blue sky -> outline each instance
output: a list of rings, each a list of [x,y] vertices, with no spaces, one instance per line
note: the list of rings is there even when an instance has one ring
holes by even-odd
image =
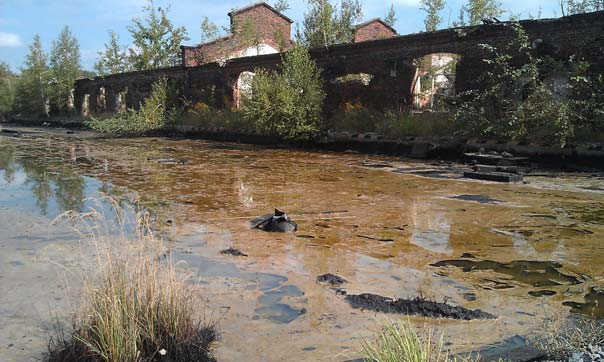
[[[87,69],[92,69],[98,51],[102,50],[108,37],[107,31],[111,29],[119,33],[122,43],[128,44],[130,39],[127,29],[131,18],[140,14],[141,8],[146,4],[147,0],[0,0],[0,61],[6,61],[14,71],[21,66],[28,51],[27,47],[36,33],[40,34],[44,47],[47,52],[63,26],[68,25],[79,40],[83,66]],[[219,26],[228,25],[228,12],[232,9],[248,5],[256,1],[244,0],[225,0],[221,1],[195,0],[155,0],[156,4],[162,6],[171,5],[170,17],[177,26],[186,26],[191,40],[186,44],[198,44],[200,37],[200,21],[206,15]],[[419,8],[419,0],[362,0],[364,7],[364,19],[385,16],[391,4],[395,5],[398,21],[395,27],[400,35],[422,31],[424,14]],[[538,15],[541,10],[541,17],[553,17],[559,14],[555,0],[502,0],[503,6],[513,14],[524,18]],[[301,21],[306,8],[305,0],[290,0],[291,9],[284,13],[295,21]],[[444,25],[456,19],[462,0],[447,0],[447,9],[443,10]]]

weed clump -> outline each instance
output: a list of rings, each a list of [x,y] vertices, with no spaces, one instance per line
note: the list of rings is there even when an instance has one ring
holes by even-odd
[[[86,125],[95,131],[117,135],[143,135],[164,130],[175,123],[178,113],[176,107],[173,105],[176,91],[166,78],[162,78],[152,85],[152,90],[149,96],[141,105],[139,109],[128,109],[109,118],[104,119],[92,117],[86,121]]]
[[[370,341],[363,341],[362,346],[364,360],[374,362],[446,362],[453,361],[447,354],[443,352],[443,336],[438,337],[433,329],[425,329],[423,334],[416,332],[410,322],[408,321],[404,323],[394,323],[390,322],[383,325]]]
[[[96,260],[99,272],[94,279],[85,281],[83,310],[74,317],[73,330],[68,336],[61,332],[49,343],[49,362],[69,362],[73,361],[96,362],[101,361],[118,362],[165,361],[175,362],[194,361],[213,361],[210,351],[211,344],[216,340],[217,334],[213,324],[203,324],[197,317],[199,309],[191,286],[185,285],[185,280],[175,268],[169,256],[157,257],[157,250],[163,250],[148,226],[149,215],[139,213],[137,219],[138,228],[134,240],[128,240],[124,237],[109,240],[99,237],[97,221],[90,224],[90,220],[103,216],[97,213],[77,214],[73,213],[68,216],[84,222],[93,235],[94,246],[97,251]]]

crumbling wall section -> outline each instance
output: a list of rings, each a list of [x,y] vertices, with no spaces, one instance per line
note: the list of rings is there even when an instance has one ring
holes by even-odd
[[[327,96],[325,107],[326,111],[337,109],[344,100],[358,97],[363,105],[374,108],[396,108],[413,104],[412,87],[416,69],[413,60],[429,54],[440,53],[456,54],[460,57],[456,69],[455,88],[457,92],[472,88],[479,74],[485,70],[484,50],[478,45],[484,43],[502,48],[514,38],[514,32],[509,23],[500,23],[408,35],[359,43],[339,45],[311,50],[311,54],[323,71]],[[142,72],[135,72],[78,80],[75,87],[75,104],[77,109],[82,110],[85,99],[89,99],[89,112],[94,113],[115,110],[116,95],[126,89],[125,102],[128,107],[136,107],[150,91],[151,84],[161,77],[173,79],[180,85],[182,94],[191,102],[208,102],[217,107],[226,107],[232,105],[236,82],[241,72],[254,72],[255,68],[277,69],[281,61],[281,54],[272,54],[252,57],[233,59],[221,65],[213,63],[195,67],[178,67]],[[533,44],[535,53],[550,55],[559,59],[566,60],[572,55],[590,62],[594,71],[604,72],[604,11],[555,19],[521,21]],[[338,77],[360,73],[373,75],[370,84],[364,88],[356,86],[359,90],[356,95],[353,88],[340,91],[342,87],[334,82]],[[106,109],[100,109],[97,99],[102,86],[104,88]]]

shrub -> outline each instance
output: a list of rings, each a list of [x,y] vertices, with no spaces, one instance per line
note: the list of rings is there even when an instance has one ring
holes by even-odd
[[[188,361],[212,361],[209,351],[210,345],[216,338],[214,326],[203,324],[196,319],[198,312],[193,289],[175,268],[169,256],[164,260],[156,255],[163,248],[149,227],[149,215],[142,210],[138,215],[135,226],[136,234],[132,239],[123,236],[111,237],[100,234],[111,225],[101,212],[93,211],[85,213],[68,213],[70,220],[81,222],[90,233],[97,253],[95,257],[99,274],[92,280],[87,280],[84,292],[85,304],[82,314],[76,315],[71,335],[67,336],[61,333],[50,343],[49,362],[101,362],[130,362],[153,361],[183,362]],[[112,199],[118,222],[125,231],[131,227],[124,223],[124,211]]]
[[[483,136],[508,140],[539,142],[545,144],[556,144],[563,147],[571,140],[594,140],[594,136],[601,135],[604,131],[604,76],[590,73],[589,64],[571,58],[567,63],[548,57],[534,57],[528,36],[520,24],[516,23],[512,26],[516,36],[505,48],[500,49],[484,44],[480,46],[488,52],[484,62],[488,65],[488,69],[480,75],[476,88],[460,93],[457,99],[457,107],[453,117],[459,133],[466,136]],[[552,84],[548,84],[548,76],[558,73],[567,75],[568,79],[562,87],[563,94],[556,94]]]
[[[287,139],[300,140],[314,139],[326,131],[326,126],[321,117],[323,100],[325,96],[322,87],[322,80],[320,71],[306,49],[301,45],[297,44],[284,56],[280,73],[263,70],[256,70],[251,87],[251,96],[244,100],[243,105],[244,117],[257,126],[260,131],[279,135]]]
[[[103,119],[92,117],[86,121],[86,125],[95,131],[120,135],[142,135],[162,130],[175,123],[177,112],[174,101],[175,95],[175,91],[166,78],[162,78],[152,85],[152,90],[148,98],[146,98],[138,110],[133,109],[129,109],[110,118]]]

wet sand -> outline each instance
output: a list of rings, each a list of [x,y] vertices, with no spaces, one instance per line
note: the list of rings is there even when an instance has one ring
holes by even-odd
[[[99,139],[62,132],[27,134],[22,138],[0,137],[0,286],[3,293],[0,297],[0,361],[38,360],[44,351],[54,314],[68,324],[70,311],[77,309],[80,275],[93,272],[87,260],[91,247],[66,225],[49,226],[52,220],[66,209],[86,209],[91,203],[83,200],[101,191],[118,198],[129,192],[137,192],[143,203],[157,214],[155,226],[165,234],[166,243],[183,269],[190,273],[205,307],[202,314],[219,319],[222,338],[215,347],[218,360],[282,361],[286,360],[343,361],[359,357],[360,343],[386,319],[400,320],[408,317],[354,309],[332,287],[315,282],[318,275],[332,272],[349,281],[342,286],[350,294],[370,293],[408,299],[419,295],[472,309],[478,308],[498,317],[493,320],[464,321],[410,317],[418,327],[428,324],[442,329],[454,352],[475,350],[517,335],[528,335],[540,330],[545,317],[567,317],[572,309],[563,302],[582,303],[592,287],[603,285],[604,267],[601,262],[604,213],[603,178],[568,174],[525,178],[530,184],[507,185],[392,172],[401,168],[446,168],[450,166],[344,153],[318,153],[199,141],[160,139]],[[275,234],[249,229],[248,220],[276,209],[284,209],[299,226],[298,233]],[[587,306],[574,311],[604,316],[604,310]],[[232,246],[249,256],[239,257],[219,253]],[[156,162],[156,158],[172,158],[185,163]],[[367,167],[372,163],[385,163],[392,167]],[[556,264],[522,263],[518,261],[551,262]]]

